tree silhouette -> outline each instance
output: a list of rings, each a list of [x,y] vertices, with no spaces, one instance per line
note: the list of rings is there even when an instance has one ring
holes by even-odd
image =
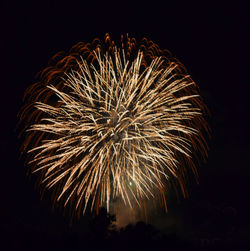
[[[102,239],[107,239],[111,233],[115,230],[114,224],[113,224],[116,219],[114,215],[110,215],[105,208],[101,208],[98,215],[97,215],[90,221],[89,226],[92,234],[95,239],[99,239],[104,240]]]

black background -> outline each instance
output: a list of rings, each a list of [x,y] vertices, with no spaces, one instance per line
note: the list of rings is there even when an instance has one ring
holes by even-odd
[[[27,178],[23,160],[18,160],[20,143],[14,130],[17,122],[17,114],[22,105],[22,99],[25,89],[35,81],[35,75],[47,65],[49,58],[59,51],[68,50],[79,41],[89,42],[96,37],[103,38],[106,32],[110,33],[112,39],[119,41],[120,35],[127,33],[138,40],[145,36],[157,43],[160,47],[169,49],[186,67],[201,89],[201,93],[211,112],[210,124],[213,129],[208,162],[199,169],[200,185],[192,187],[190,199],[171,205],[167,216],[155,215],[151,222],[162,234],[174,234],[176,238],[192,240],[198,248],[205,249],[229,246],[245,247],[250,236],[249,221],[249,182],[250,178],[249,163],[250,148],[249,143],[249,62],[249,8],[248,4],[222,2],[214,4],[208,1],[197,4],[179,2],[175,4],[165,1],[160,2],[152,1],[136,2],[118,1],[112,4],[105,1],[66,1],[31,1],[6,1],[1,3],[1,59],[0,63],[1,75],[1,130],[0,161],[1,165],[0,182],[0,219],[2,236],[5,240],[6,250],[14,248],[19,250],[68,247],[67,249],[85,250],[86,246],[85,232],[89,232],[88,225],[90,217],[86,217],[72,227],[68,227],[67,222],[59,211],[52,212],[49,199],[40,202],[39,191],[34,189],[34,181]],[[163,250],[167,250],[168,246],[166,242]]]

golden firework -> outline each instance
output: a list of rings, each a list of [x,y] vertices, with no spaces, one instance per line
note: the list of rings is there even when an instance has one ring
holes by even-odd
[[[69,202],[76,211],[85,211],[88,204],[97,210],[104,206],[108,209],[112,200],[118,197],[122,198],[123,202],[133,208],[137,204],[140,208],[142,200],[161,196],[166,207],[166,193],[168,184],[179,184],[184,196],[186,195],[185,180],[187,168],[191,168],[197,178],[197,173],[194,162],[198,155],[206,157],[208,148],[202,133],[209,130],[204,116],[206,109],[199,94],[197,85],[187,73],[182,64],[172,57],[168,51],[160,50],[158,46],[151,41],[144,39],[139,44],[133,39],[122,37],[120,47],[116,46],[107,33],[103,43],[98,38],[89,44],[79,43],[71,49],[67,56],[60,53],[53,57],[49,67],[41,72],[41,80],[30,87],[26,93],[26,104],[21,113],[21,119],[25,124],[26,137],[23,146],[23,151],[28,152],[28,164],[32,173],[39,173],[39,182],[45,185],[47,189],[53,188],[55,201],[63,201],[65,207]]]

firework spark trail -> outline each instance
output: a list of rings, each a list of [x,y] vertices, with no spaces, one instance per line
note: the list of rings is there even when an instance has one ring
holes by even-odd
[[[193,159],[193,152],[197,151],[206,157],[207,153],[207,146],[202,135],[202,130],[206,130],[207,126],[203,117],[204,106],[197,91],[197,87],[189,75],[178,73],[180,65],[174,61],[165,66],[166,59],[156,55],[145,68],[145,54],[140,49],[133,60],[129,60],[125,51],[113,46],[113,52],[102,53],[100,48],[94,51],[95,64],[90,64],[81,57],[77,62],[77,70],[72,69],[61,77],[62,85],[57,85],[49,80],[45,89],[58,98],[56,102],[50,102],[48,98],[35,100],[32,125],[26,131],[32,135],[37,135],[34,145],[28,136],[25,143],[32,146],[28,153],[32,158],[28,165],[33,165],[33,172],[40,172],[42,177],[41,181],[49,189],[53,187],[56,189],[56,201],[63,200],[65,206],[72,200],[76,210],[82,209],[84,214],[89,201],[92,201],[90,209],[106,206],[108,210],[111,200],[120,196],[126,204],[133,208],[135,201],[140,208],[142,199],[155,197],[155,190],[165,198],[166,185],[170,179],[178,179],[183,190],[183,165],[188,163],[196,175]]]

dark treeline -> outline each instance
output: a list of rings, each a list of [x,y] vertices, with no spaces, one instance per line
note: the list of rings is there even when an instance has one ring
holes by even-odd
[[[178,233],[172,232],[166,234],[157,229],[153,225],[142,222],[138,222],[135,224],[131,224],[121,229],[117,229],[115,224],[115,216],[107,213],[105,209],[101,209],[100,213],[88,222],[88,231],[82,232],[80,227],[76,228],[74,225],[65,230],[57,233],[53,232],[39,230],[35,231],[18,231],[18,228],[9,235],[6,231],[3,235],[6,246],[10,250],[83,250],[170,250],[237,250],[241,250],[240,246],[244,247],[245,243],[240,243],[237,237],[237,233],[227,238],[218,238],[218,233],[216,238],[209,238],[202,236],[202,229],[199,229],[199,223],[196,227],[196,231],[200,231],[201,235],[195,238],[187,238],[182,236]],[[209,220],[213,221],[217,219],[217,229],[209,229],[210,232],[217,231],[225,232],[227,225],[228,218],[233,216],[229,213],[220,216],[219,225],[217,215],[210,216]],[[214,228],[213,224],[210,224],[210,228]]]

